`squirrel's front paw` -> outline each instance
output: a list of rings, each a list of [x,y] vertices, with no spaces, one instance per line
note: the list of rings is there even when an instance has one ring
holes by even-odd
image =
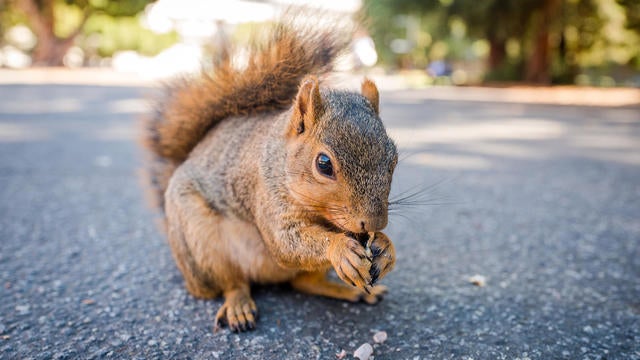
[[[377,280],[385,276],[389,271],[393,269],[395,262],[395,250],[393,245],[389,238],[383,232],[376,232],[373,239],[369,244],[372,260],[370,271],[371,279],[371,284],[375,284]]]
[[[340,239],[331,244],[332,250],[330,254],[330,260],[339,278],[346,283],[362,289],[369,293],[370,291],[372,277],[370,271],[372,264],[371,260],[368,258],[365,250],[356,239],[342,235]]]

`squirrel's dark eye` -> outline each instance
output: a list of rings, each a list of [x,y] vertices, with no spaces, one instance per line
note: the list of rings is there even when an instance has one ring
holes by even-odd
[[[316,162],[316,166],[319,172],[323,175],[332,178],[334,177],[334,171],[333,166],[330,159],[326,154],[322,153],[320,153],[317,158]]]

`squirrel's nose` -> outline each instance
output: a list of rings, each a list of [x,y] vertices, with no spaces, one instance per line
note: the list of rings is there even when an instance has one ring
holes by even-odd
[[[368,232],[377,231],[381,230],[385,228],[387,224],[387,215],[380,215],[382,216],[371,217],[360,219],[359,224],[361,232]]]

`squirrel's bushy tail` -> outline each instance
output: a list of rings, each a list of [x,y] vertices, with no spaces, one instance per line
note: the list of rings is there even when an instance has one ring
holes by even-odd
[[[198,76],[176,80],[166,85],[150,116],[144,120],[143,144],[151,151],[153,158],[146,165],[158,205],[163,207],[164,191],[175,168],[186,159],[190,152],[214,125],[229,117],[261,113],[288,108],[292,104],[301,79],[308,74],[321,75],[331,70],[332,62],[350,44],[352,32],[346,21],[320,24],[316,13],[313,17],[308,11],[294,14],[288,13],[260,36],[256,36],[248,48],[225,52],[230,56],[220,61],[212,71],[204,71]],[[235,63],[242,56],[248,63],[242,67]]]

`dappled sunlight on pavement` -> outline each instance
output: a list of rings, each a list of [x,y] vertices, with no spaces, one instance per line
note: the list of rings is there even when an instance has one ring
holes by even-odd
[[[156,89],[142,82],[136,88],[126,81],[87,85],[87,76],[71,84],[72,75],[35,84],[13,83],[0,86],[0,225],[3,296],[0,305],[0,352],[10,357],[55,357],[59,347],[72,356],[104,357],[109,351],[130,357],[207,358],[216,350],[221,358],[280,358],[315,350],[320,358],[333,358],[340,349],[354,349],[379,329],[388,333],[388,341],[374,346],[376,358],[413,358],[420,353],[438,359],[463,354],[485,354],[473,358],[522,358],[593,357],[606,349],[611,358],[631,358],[639,338],[638,271],[640,148],[639,106],[609,106],[570,106],[544,102],[511,102],[483,89],[437,88],[381,92],[381,117],[401,150],[390,198],[404,198],[404,206],[392,211],[386,233],[393,238],[398,256],[397,268],[383,280],[391,291],[376,308],[295,294],[288,287],[266,286],[251,289],[261,304],[261,323],[255,331],[241,336],[210,331],[221,299],[197,300],[187,294],[164,237],[156,228],[153,214],[146,208],[137,174],[143,158],[137,142],[138,120],[148,108],[146,97]],[[472,274],[482,275],[486,283],[481,287],[468,283]],[[44,356],[40,347],[49,347]]]
[[[640,122],[640,112],[638,107],[622,107],[608,106],[578,107],[532,103],[518,103],[502,102],[498,97],[491,101],[465,100],[440,100],[432,98],[431,94],[435,89],[410,91],[412,99],[422,99],[412,105],[404,103],[405,109],[422,108],[427,110],[417,114],[408,109],[406,115],[416,120],[403,122],[403,118],[390,120],[389,133],[407,155],[406,162],[439,168],[458,169],[489,169],[501,166],[508,159],[537,160],[565,155],[618,162],[633,165],[640,165],[640,138],[632,131]],[[402,101],[409,92],[390,92],[386,100],[395,104]]]

